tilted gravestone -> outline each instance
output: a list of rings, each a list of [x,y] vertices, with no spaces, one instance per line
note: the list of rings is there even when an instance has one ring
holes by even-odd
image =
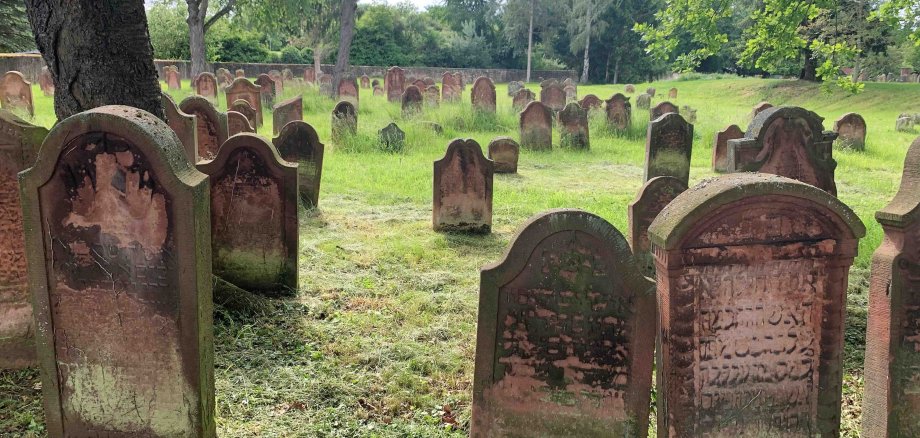
[[[401,105],[403,116],[410,116],[415,114],[421,112],[424,99],[420,89],[414,85],[410,85],[404,90],[401,100]]]
[[[797,107],[776,107],[765,110],[754,119],[748,129],[745,138],[729,141],[729,172],[746,172],[750,171],[775,174],[798,180],[823,189],[836,196],[836,186],[834,176],[836,161],[832,158],[833,143],[837,135],[830,131],[824,131],[822,118],[813,112]]]
[[[531,102],[535,100],[535,94],[528,89],[521,89],[513,96],[513,100],[512,104],[513,108],[518,111],[522,110]]]
[[[324,146],[320,141],[316,130],[310,125],[302,121],[294,121],[285,125],[280,134],[271,141],[285,161],[298,163],[298,173],[299,195],[301,200],[307,207],[312,208],[318,207],[324,154]]]
[[[392,67],[387,70],[384,81],[388,101],[393,102],[400,102],[406,86],[404,70],[398,67]]]
[[[269,75],[263,73],[258,76],[255,82],[255,85],[259,86],[261,102],[262,106],[266,108],[271,108],[273,105],[276,98],[275,82],[273,80]]]
[[[241,133],[255,133],[256,131],[247,117],[243,114],[232,110],[228,110],[227,115],[228,134],[231,136]]]
[[[671,437],[768,437],[778,436],[839,437],[843,365],[844,325],[848,271],[866,229],[853,211],[833,196],[810,185],[774,175],[747,173],[723,176],[704,182],[678,196],[660,213],[648,231],[656,261],[660,322],[660,342],[657,365],[658,429]]]
[[[45,96],[54,96],[55,92],[55,85],[51,74],[47,66],[43,66],[40,73],[39,78],[39,82],[40,88]]]
[[[432,85],[423,90],[424,102],[426,106],[434,107],[438,107],[440,102],[440,90],[436,85]]]
[[[210,228],[207,176],[197,172],[184,155],[179,140],[165,122],[135,107],[105,106],[74,115],[58,123],[44,142],[34,167],[20,175],[24,223],[35,224],[25,229],[30,287],[35,305],[37,352],[41,369],[47,432],[50,437],[88,436],[215,437]]]
[[[563,109],[566,103],[566,95],[563,86],[557,82],[552,82],[541,88],[540,97],[540,102],[548,108],[555,112]]]
[[[164,71],[165,81],[169,90],[177,90],[181,89],[181,77],[177,66],[165,66]]]
[[[493,113],[496,111],[496,95],[495,86],[491,79],[481,76],[474,81],[471,91],[471,101],[473,109],[479,111]]]
[[[654,285],[640,274],[623,234],[602,218],[580,210],[551,210],[531,218],[516,234],[500,262],[482,267],[476,348],[471,431],[472,438],[525,436],[540,437],[647,437],[657,316]]]
[[[560,140],[561,146],[576,149],[590,149],[590,140],[588,122],[588,112],[575,102],[570,102],[563,110],[558,113],[558,118],[560,133]]]
[[[332,112],[331,127],[331,133],[334,141],[339,141],[347,136],[354,135],[357,131],[357,112],[354,106],[350,102],[344,101],[340,101],[334,108]]]
[[[211,160],[216,157],[219,147],[229,138],[228,119],[227,114],[221,112],[208,100],[200,96],[189,96],[180,103],[179,107],[181,111],[196,117],[197,135],[197,155],[194,163],[204,160]]]
[[[635,86],[631,84],[627,84],[624,89],[625,93],[630,94],[632,94],[636,92]]]
[[[16,113],[27,115],[31,118],[34,117],[34,108],[31,83],[25,80],[24,76],[19,71],[11,71],[4,74],[0,79],[0,108]]]
[[[767,102],[764,101],[759,103],[752,109],[753,117],[755,117],[762,112],[766,110],[774,107],[771,103]]]
[[[298,284],[298,165],[283,160],[277,150],[263,138],[255,134],[243,133],[232,137],[221,146],[218,156],[214,160],[198,165],[199,169],[210,177],[211,231],[213,270],[215,275],[242,289],[270,294],[291,294],[296,292]]]
[[[668,113],[663,116],[649,123],[647,132],[646,155],[644,171],[644,181],[647,182],[651,179],[660,176],[671,176],[677,178],[686,185],[689,184],[689,176],[694,127],[683,119],[678,113]]]
[[[45,128],[32,125],[7,111],[0,109],[0,322],[0,369],[15,369],[32,366],[36,363],[32,306],[29,290],[25,249],[23,215],[20,200],[17,174],[33,165],[38,151],[49,131]]]
[[[520,114],[520,144],[524,149],[541,150],[547,150],[552,149],[552,111],[539,101],[533,101],[527,105],[525,109]]]
[[[637,109],[649,109],[651,105],[651,96],[645,93],[644,93],[637,96],[636,105]]]
[[[631,124],[631,107],[630,98],[620,93],[616,93],[609,99],[605,103],[606,116],[608,125],[619,131],[624,131],[630,128]]]
[[[353,77],[346,77],[341,79],[338,85],[338,100],[345,100],[351,102],[356,108],[359,107],[359,90],[357,80]]]
[[[443,158],[434,162],[433,213],[433,227],[435,231],[444,231],[486,233],[491,232],[493,189],[493,162],[485,157],[479,144],[471,139],[456,139],[450,143]]]
[[[237,99],[239,100],[234,101],[230,108],[230,112],[231,111],[237,112],[244,115],[252,128],[258,127],[257,120],[258,115],[256,111],[247,101],[242,99]]]
[[[366,75],[362,75],[360,79],[360,82],[361,88],[367,89],[371,87],[370,82],[370,78]]]
[[[167,119],[167,123],[179,139],[184,148],[186,156],[190,163],[195,164],[198,160],[197,120],[195,115],[184,113],[177,105],[170,95],[162,91],[161,96],[164,111]]]
[[[867,126],[863,117],[856,113],[849,113],[842,116],[834,122],[833,130],[838,134],[837,145],[844,149],[851,149],[861,151],[865,150],[865,145],[867,130]]]
[[[666,176],[660,176],[651,179],[643,185],[636,197],[628,206],[629,242],[639,268],[643,275],[655,279],[655,271],[654,260],[648,236],[648,228],[662,210],[675,198],[681,193],[687,190],[687,184],[674,177]]]
[[[680,114],[680,111],[678,107],[670,102],[666,101],[660,103],[653,108],[650,109],[650,121],[655,120],[665,114],[670,113],[675,113]]]
[[[303,102],[302,95],[298,95],[298,96],[288,99],[279,103],[273,107],[273,132],[276,136],[288,122],[303,120]]]
[[[197,76],[194,82],[194,87],[197,94],[209,100],[216,100],[218,87],[217,77],[213,74],[209,72],[203,72]]]
[[[229,110],[233,105],[235,101],[241,99],[246,101],[256,112],[256,119],[250,123],[255,129],[263,124],[263,118],[261,100],[261,88],[244,78],[237,78],[232,83],[225,91],[226,103]]]
[[[378,137],[380,144],[382,150],[389,152],[399,152],[405,147],[405,133],[396,124],[392,122],[378,132]]]
[[[499,137],[492,140],[488,146],[488,158],[494,162],[494,173],[517,173],[517,168],[518,164],[520,147],[518,143],[509,137]]]
[[[461,82],[457,76],[449,71],[442,74],[442,86],[441,90],[442,94],[442,100],[446,102],[454,102],[460,100],[462,88]]]
[[[676,99],[678,95],[678,91],[677,88],[671,88],[669,91],[669,99]]]
[[[601,108],[604,106],[604,102],[595,95],[589,94],[579,101],[582,108],[588,111]]]
[[[731,125],[724,130],[717,133],[714,139],[712,162],[712,168],[714,172],[725,173],[729,171],[728,158],[728,141],[743,138],[745,134],[738,125]]]
[[[304,72],[303,77],[304,82],[308,84],[314,84],[316,81],[316,71],[311,67],[307,67],[309,68],[305,68]]]

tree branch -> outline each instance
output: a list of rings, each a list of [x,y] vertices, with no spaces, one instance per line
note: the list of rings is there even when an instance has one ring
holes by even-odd
[[[227,4],[222,8],[218,11],[210,18],[204,23],[204,28],[206,32],[209,28],[209,27],[222,17],[231,11],[237,0],[228,0]]]

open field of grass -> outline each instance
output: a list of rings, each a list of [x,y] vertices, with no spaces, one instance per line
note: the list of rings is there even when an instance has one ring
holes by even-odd
[[[606,131],[602,114],[591,115],[591,151],[522,152],[518,175],[495,175],[493,233],[484,237],[436,233],[431,230],[432,161],[441,158],[451,138],[474,138],[484,149],[492,138],[506,135],[517,139],[518,121],[504,84],[499,84],[497,116],[478,116],[470,110],[468,87],[461,104],[445,104],[404,120],[399,107],[362,89],[357,136],[345,144],[331,144],[330,115],[334,102],[311,91],[287,88],[283,99],[304,91],[304,120],[316,127],[326,148],[319,210],[301,212],[301,288],[296,298],[270,301],[270,309],[250,312],[219,307],[215,321],[218,433],[225,437],[312,436],[347,437],[406,437],[465,436],[469,428],[480,266],[498,259],[518,226],[535,213],[552,208],[580,208],[600,215],[626,234],[626,207],[641,186],[647,112],[633,108],[633,130],[622,137]],[[824,116],[827,130],[842,113],[859,112],[868,121],[867,152],[836,151],[838,196],[855,210],[869,228],[849,280],[843,425],[845,437],[859,437],[859,429],[868,274],[871,255],[883,236],[873,214],[891,199],[899,183],[905,152],[917,133],[895,133],[895,117],[902,112],[920,112],[920,84],[867,84],[863,94],[824,93],[817,84],[762,79],[716,78],[655,83],[659,93],[652,105],[663,100],[673,85],[680,90],[674,103],[698,109],[690,185],[714,175],[709,168],[714,134],[733,122],[745,129],[753,106],[760,101],[804,107]],[[43,418],[36,370],[0,372],[0,436],[42,436]],[[376,150],[376,132],[393,120],[407,132],[407,148],[397,155]],[[37,124],[53,125],[53,102],[35,87]],[[624,89],[622,85],[579,86],[579,97],[592,93],[604,99]],[[187,80],[174,96],[177,102],[190,93]],[[271,136],[271,115],[267,112],[261,134]],[[436,134],[425,122],[440,123],[444,133]],[[527,84],[538,95],[539,84]],[[635,84],[643,91],[649,84]]]

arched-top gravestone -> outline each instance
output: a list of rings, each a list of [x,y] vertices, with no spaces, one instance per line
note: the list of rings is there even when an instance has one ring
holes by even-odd
[[[834,132],[838,133],[837,145],[844,149],[851,149],[860,151],[865,150],[865,145],[867,130],[867,126],[863,117],[856,113],[848,113],[836,120],[833,127]]]
[[[217,77],[213,74],[209,72],[203,72],[197,76],[194,83],[194,87],[197,94],[209,100],[216,100],[218,87]]]
[[[442,94],[442,99],[446,102],[452,102],[457,101],[461,98],[462,87],[461,82],[457,76],[451,72],[445,72],[442,76],[442,86],[441,90]]]
[[[541,89],[547,87],[551,85],[559,85],[559,81],[556,79],[551,78],[541,81],[540,84]]]
[[[15,113],[20,112],[26,114],[30,117],[34,117],[34,107],[32,94],[31,83],[25,80],[24,76],[19,71],[11,71],[4,74],[0,79],[0,108],[8,110]]]
[[[225,91],[226,95],[226,104],[228,109],[232,107],[235,101],[241,99],[246,101],[255,110],[257,115],[255,121],[251,122],[252,126],[256,128],[262,125],[263,118],[261,100],[261,88],[244,78],[237,78],[232,83]]]
[[[505,437],[647,437],[657,316],[654,285],[640,274],[623,234],[602,218],[580,210],[551,210],[531,218],[516,234],[500,262],[482,267],[478,319],[471,433],[472,438]]]
[[[647,182],[653,178],[660,176],[671,176],[677,178],[686,185],[689,184],[689,176],[694,127],[683,119],[678,113],[668,113],[649,123],[647,132],[646,155],[644,173],[644,181]]]
[[[833,142],[837,135],[830,131],[824,131],[823,118],[812,112],[799,107],[774,107],[761,112],[752,122],[744,138],[728,141],[729,155],[728,172],[750,171],[775,174],[798,180],[818,187],[836,196],[836,188],[834,173],[837,162],[832,158]]]
[[[566,105],[564,109],[558,113],[558,123],[560,131],[560,142],[562,147],[570,147],[576,149],[590,149],[590,141],[588,123],[588,112],[575,102],[571,102]]]
[[[491,79],[480,75],[474,82],[471,92],[471,102],[474,110],[493,113],[496,111],[496,93],[495,86]]]
[[[624,92],[628,94],[632,94],[636,92],[635,86],[632,84],[627,84],[624,89]]]
[[[688,190],[669,203],[650,226],[649,235],[656,261],[660,322],[658,364],[658,429],[673,437],[737,436],[766,437],[778,436],[839,437],[843,361],[844,325],[848,271],[866,229],[854,212],[835,197],[811,185],[774,175],[746,173],[714,178]]]
[[[218,80],[219,86],[222,89],[229,87],[232,82],[234,78],[230,71],[224,68],[218,68],[215,74]]]
[[[338,141],[346,136],[354,135],[357,131],[357,112],[354,106],[350,102],[344,101],[340,101],[334,108],[332,112],[331,127],[332,138],[336,141]]]
[[[433,78],[429,77],[430,76],[425,76],[423,79],[424,84],[425,82],[426,88],[430,86],[436,85],[436,83]]]
[[[589,94],[582,98],[579,102],[582,108],[588,111],[603,108],[604,102],[595,95]]]
[[[210,160],[217,156],[220,145],[224,143],[229,136],[228,121],[227,114],[221,112],[208,100],[200,96],[189,96],[180,103],[179,107],[181,111],[196,117],[197,135],[197,153],[195,163],[204,160]]]
[[[39,78],[39,82],[40,88],[45,96],[54,96],[55,92],[55,85],[51,74],[47,66],[43,66],[40,73]]]
[[[304,82],[311,85],[315,83],[316,81],[316,72],[313,67],[307,67],[304,71],[303,78]]]
[[[274,294],[294,294],[298,286],[298,165],[283,160],[277,150],[263,138],[255,134],[243,133],[232,137],[221,146],[218,156],[213,160],[199,165],[199,169],[210,177],[210,186],[213,271],[216,276],[246,290]]]
[[[235,72],[235,78],[246,78],[244,69],[236,69]]]
[[[0,322],[0,369],[16,369],[36,365],[32,304],[29,293],[25,247],[23,218],[17,174],[33,165],[38,151],[49,130],[33,125],[4,110],[0,110]]]
[[[390,67],[387,71],[384,80],[384,85],[386,90],[388,101],[393,102],[400,102],[406,86],[404,70],[399,67]]]
[[[382,150],[389,152],[399,152],[405,147],[405,133],[400,129],[396,123],[392,122],[390,124],[378,131],[378,137]]]
[[[257,127],[257,119],[258,115],[256,111],[247,101],[242,99],[237,99],[239,100],[234,101],[230,108],[230,110],[244,115],[249,123],[253,128]]]
[[[525,83],[518,81],[510,81],[507,86],[507,92],[508,96],[513,96],[519,91],[525,88]]]
[[[520,114],[520,143],[523,148],[535,150],[547,150],[552,149],[552,111],[539,101],[533,101],[528,104],[524,110]]]
[[[416,79],[409,84],[413,85],[419,88],[419,90],[424,90],[428,87],[427,86],[426,82],[422,79]]]
[[[338,85],[338,99],[348,101],[355,105],[356,109],[359,105],[359,90],[357,81],[355,77],[352,76],[341,79]]]
[[[271,76],[264,73],[257,76],[255,83],[259,88],[262,107],[269,108],[273,106],[276,96],[275,83]]]
[[[637,96],[636,105],[637,109],[649,109],[651,105],[651,96],[645,93],[644,93]]]
[[[764,101],[759,103],[753,108],[753,117],[755,117],[761,113],[762,112],[766,110],[774,107],[771,103]]]
[[[440,90],[436,85],[432,85],[423,90],[424,100],[425,105],[432,107],[438,107],[440,102]]]
[[[376,96],[384,96],[385,94],[385,90],[378,85],[373,87],[373,95]]]
[[[230,110],[226,113],[227,117],[228,133],[231,136],[241,133],[255,133],[256,131],[249,121],[249,120],[244,114],[231,110]]]
[[[488,146],[488,158],[494,162],[494,173],[517,173],[517,169],[519,157],[519,144],[510,137],[499,137],[492,140]]]
[[[673,113],[680,114],[679,108],[671,102],[666,101],[660,103],[650,110],[650,121],[655,120],[665,114],[669,113]]]
[[[424,99],[420,89],[414,85],[409,85],[405,90],[401,98],[402,115],[409,116],[418,113],[422,110],[422,105]]]
[[[324,146],[320,141],[316,130],[310,125],[302,121],[294,121],[285,125],[280,134],[271,141],[285,161],[298,163],[298,169],[299,193],[301,201],[309,208],[318,207],[324,154]]]
[[[361,88],[367,89],[370,88],[370,79],[366,74],[361,76],[360,80],[360,84]]]
[[[607,123],[618,131],[626,131],[631,125],[631,107],[630,98],[620,93],[616,93],[609,99],[605,103],[605,107]]]
[[[447,231],[485,233],[491,232],[493,189],[493,162],[485,157],[479,144],[471,139],[455,139],[449,145],[443,158],[434,162],[433,213],[433,227],[435,231]]]
[[[198,130],[196,116],[182,111],[169,94],[162,92],[161,97],[165,115],[167,119],[167,123],[177,136],[182,144],[187,157],[190,163],[195,164],[198,160],[198,141],[197,136]]]
[[[676,88],[671,88],[669,91],[669,99],[676,99],[678,95],[678,89]]]
[[[566,102],[571,102],[577,100],[577,89],[575,86],[571,85],[567,85],[563,87],[563,90],[565,94]]]
[[[164,67],[164,71],[165,81],[169,90],[177,90],[181,89],[181,76],[177,66],[172,65]]]
[[[518,91],[513,97],[512,105],[514,110],[520,111],[524,109],[529,103],[535,101],[535,94],[530,90],[525,88]]]
[[[302,95],[297,96],[283,101],[273,107],[273,133],[278,134],[287,123],[294,121],[303,120],[303,102]]]
[[[645,95],[646,94],[647,94],[651,97],[654,98],[656,94],[656,89],[652,87],[647,88]]]
[[[655,270],[654,261],[648,236],[648,228],[662,210],[675,198],[681,193],[687,190],[687,184],[676,178],[668,176],[660,176],[651,179],[642,186],[636,197],[628,206],[629,241],[638,266],[643,275],[655,279]]]
[[[721,173],[728,172],[729,167],[728,162],[728,141],[743,138],[745,134],[738,125],[731,125],[724,130],[717,133],[714,139],[712,162],[712,167],[713,171]]]
[[[566,103],[566,95],[563,86],[557,82],[550,82],[541,88],[540,97],[540,102],[548,108],[555,112],[563,109]]]
[[[152,436],[215,437],[210,230],[207,176],[198,172],[184,155],[178,138],[163,121],[140,109],[122,106],[103,106],[70,117],[58,123],[43,144],[34,166],[20,175],[25,223],[34,224],[26,229],[29,281],[35,307],[37,352],[41,371],[48,436]]]
[[[920,288],[918,284],[920,267],[920,174],[920,138],[911,145],[907,153],[899,190],[892,201],[875,215],[885,232],[881,245],[873,254],[869,292],[869,314],[865,356],[865,393],[863,403],[862,431],[864,437],[910,437],[920,435],[920,420],[914,407],[920,403],[920,395],[917,391],[917,383],[920,378],[920,316]]]
[[[283,81],[293,81],[294,79],[293,71],[289,68],[283,68],[281,74],[282,72],[281,76]]]

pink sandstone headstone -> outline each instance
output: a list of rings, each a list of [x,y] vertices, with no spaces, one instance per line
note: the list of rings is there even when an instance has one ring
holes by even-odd
[[[755,117],[762,112],[768,109],[773,108],[773,105],[768,102],[760,102],[760,103],[756,105],[753,109],[753,116]]]
[[[216,101],[217,97],[218,84],[216,76],[209,72],[200,73],[195,80],[194,86],[197,94],[206,98],[207,99]]]
[[[227,114],[221,112],[208,100],[200,96],[189,96],[180,103],[179,107],[181,111],[196,117],[198,149],[195,163],[215,159],[220,146],[229,138],[228,119]]]
[[[851,149],[859,151],[865,150],[865,145],[867,130],[867,126],[863,117],[856,113],[848,113],[836,120],[833,127],[834,132],[838,133],[837,145],[844,149]]]
[[[495,86],[491,79],[480,75],[474,82],[471,92],[471,103],[474,110],[491,113],[495,113],[496,109],[496,91]]]
[[[713,171],[721,173],[729,172],[728,141],[743,138],[745,134],[738,125],[731,125],[724,130],[717,133],[714,140],[712,160],[712,167]]]
[[[263,122],[263,114],[261,100],[261,87],[252,83],[248,79],[242,78],[237,78],[232,83],[225,91],[226,103],[228,109],[232,107],[235,101],[239,99],[245,100],[256,112],[256,118],[251,123],[254,128],[261,126]]]
[[[242,99],[237,99],[239,100],[234,101],[229,110],[242,114],[246,117],[250,125],[254,128],[258,126],[257,115],[256,111],[247,101]]]
[[[519,130],[520,128],[520,146],[526,149],[537,150],[548,150],[552,149],[552,111],[539,101],[533,101],[527,105],[520,115]]]
[[[332,112],[331,125],[331,132],[333,141],[338,142],[347,137],[357,134],[357,126],[358,120],[357,111],[351,103],[347,101],[340,101],[334,108]]]
[[[668,176],[659,176],[651,179],[642,186],[635,199],[628,205],[629,241],[638,266],[643,275],[655,279],[654,261],[648,236],[648,228],[658,215],[671,201],[688,188],[685,183],[676,178]]]
[[[417,79],[409,83],[412,85],[414,85],[417,87],[421,90],[425,90],[427,87],[427,85],[423,79]]]
[[[177,66],[167,66],[164,70],[165,77],[165,81],[169,90],[177,90],[181,89],[181,77]]]
[[[424,100],[426,106],[434,107],[438,107],[440,102],[440,90],[436,85],[432,85],[423,90]]]
[[[195,115],[187,114],[180,109],[169,94],[163,92],[161,95],[164,111],[167,119],[167,123],[179,139],[184,148],[187,159],[193,164],[197,163],[198,159],[197,121]]]
[[[242,69],[237,69],[235,72],[235,78],[245,78],[245,71]]]
[[[677,88],[671,88],[669,91],[669,99],[676,99],[678,95],[678,91]]]
[[[589,111],[602,108],[604,106],[604,102],[595,95],[589,94],[582,98],[579,102],[582,108]]]
[[[577,88],[571,85],[567,85],[563,87],[563,90],[565,94],[566,102],[571,102],[577,100]]]
[[[479,144],[471,139],[456,139],[450,143],[443,158],[434,162],[433,211],[433,227],[435,231],[487,233],[491,232],[492,216],[493,182],[494,163],[485,157]]]
[[[258,86],[259,88],[261,104],[264,108],[270,108],[273,106],[276,96],[274,82],[272,78],[267,74],[263,73],[259,74],[254,84]]]
[[[683,119],[679,114],[671,112],[649,123],[647,132],[646,155],[644,170],[644,182],[659,176],[673,176],[688,186],[689,178],[694,126]]]
[[[631,125],[631,107],[630,98],[620,93],[616,93],[609,99],[605,103],[605,110],[608,125],[621,132],[629,129]]]
[[[460,100],[462,88],[461,84],[457,77],[452,72],[445,72],[442,76],[442,100],[446,102],[454,102]]]
[[[359,106],[359,90],[357,80],[353,77],[346,77],[341,79],[338,86],[338,95],[340,100],[345,100],[351,102],[357,109]]]
[[[55,85],[51,74],[47,66],[43,66],[41,72],[39,76],[39,82],[40,88],[45,96],[53,96],[55,93]]]
[[[590,140],[588,122],[588,112],[575,102],[571,102],[566,105],[564,109],[557,114],[560,133],[560,146],[586,150],[590,148]]]
[[[635,86],[631,84],[627,84],[625,87],[625,93],[630,94],[632,94],[636,92]]]
[[[845,312],[848,271],[857,253],[859,239],[865,235],[865,227],[853,211],[829,193],[810,185],[774,175],[748,173],[720,176],[685,191],[666,206],[648,229],[655,258],[660,319],[657,385],[659,437],[840,437]]]
[[[222,89],[230,86],[234,78],[232,74],[227,69],[223,68],[218,68],[215,73],[217,77],[220,88]]]
[[[540,102],[553,111],[559,111],[563,109],[566,103],[566,95],[563,86],[557,82],[551,82],[541,88],[540,97]]]
[[[648,87],[650,88],[647,88],[646,93],[647,94],[653,98],[655,97],[656,93],[656,89],[652,87]]]
[[[315,68],[309,67],[304,70],[304,72],[303,79],[305,83],[310,84],[314,84],[316,81],[316,73],[314,69]]]
[[[499,137],[492,140],[488,146],[488,158],[494,162],[494,173],[517,173],[520,147],[516,141],[509,137]]]
[[[515,110],[520,111],[524,109],[529,103],[534,101],[536,97],[534,93],[530,90],[525,88],[516,92],[513,97],[513,101],[512,105]]]
[[[34,107],[32,94],[31,83],[25,80],[24,76],[19,71],[11,71],[4,74],[0,79],[0,108],[8,110],[15,113],[26,115],[30,118],[34,117]]]
[[[500,262],[482,267],[481,275],[471,429],[472,438],[511,437],[647,437],[657,316],[653,283],[638,272],[628,245],[621,233],[603,218],[580,210],[552,210],[532,217],[518,231]]]
[[[385,96],[385,92],[383,88],[378,85],[373,87],[373,95],[376,96]]]
[[[384,83],[388,100],[391,102],[400,102],[404,91],[407,85],[405,79],[405,75],[403,69],[396,67],[390,67],[387,71],[385,76]]]
[[[285,125],[280,134],[271,141],[285,161],[298,163],[298,173],[299,195],[301,200],[307,208],[318,208],[324,153],[324,146],[320,141],[316,130],[310,125],[302,121],[294,121]]]
[[[243,114],[232,110],[228,110],[227,115],[228,134],[231,136],[241,133],[255,133],[256,131],[247,117]]]
[[[302,95],[298,95],[298,96],[288,99],[279,103],[273,107],[273,132],[276,136],[280,132],[285,125],[293,121],[298,121],[303,120],[303,102]]]
[[[360,79],[360,82],[361,88],[367,89],[371,87],[370,78],[366,75],[362,75]]]
[[[650,121],[655,120],[665,114],[669,113],[673,113],[680,114],[680,111],[678,107],[670,102],[666,101],[660,103],[654,107],[650,109]]]

